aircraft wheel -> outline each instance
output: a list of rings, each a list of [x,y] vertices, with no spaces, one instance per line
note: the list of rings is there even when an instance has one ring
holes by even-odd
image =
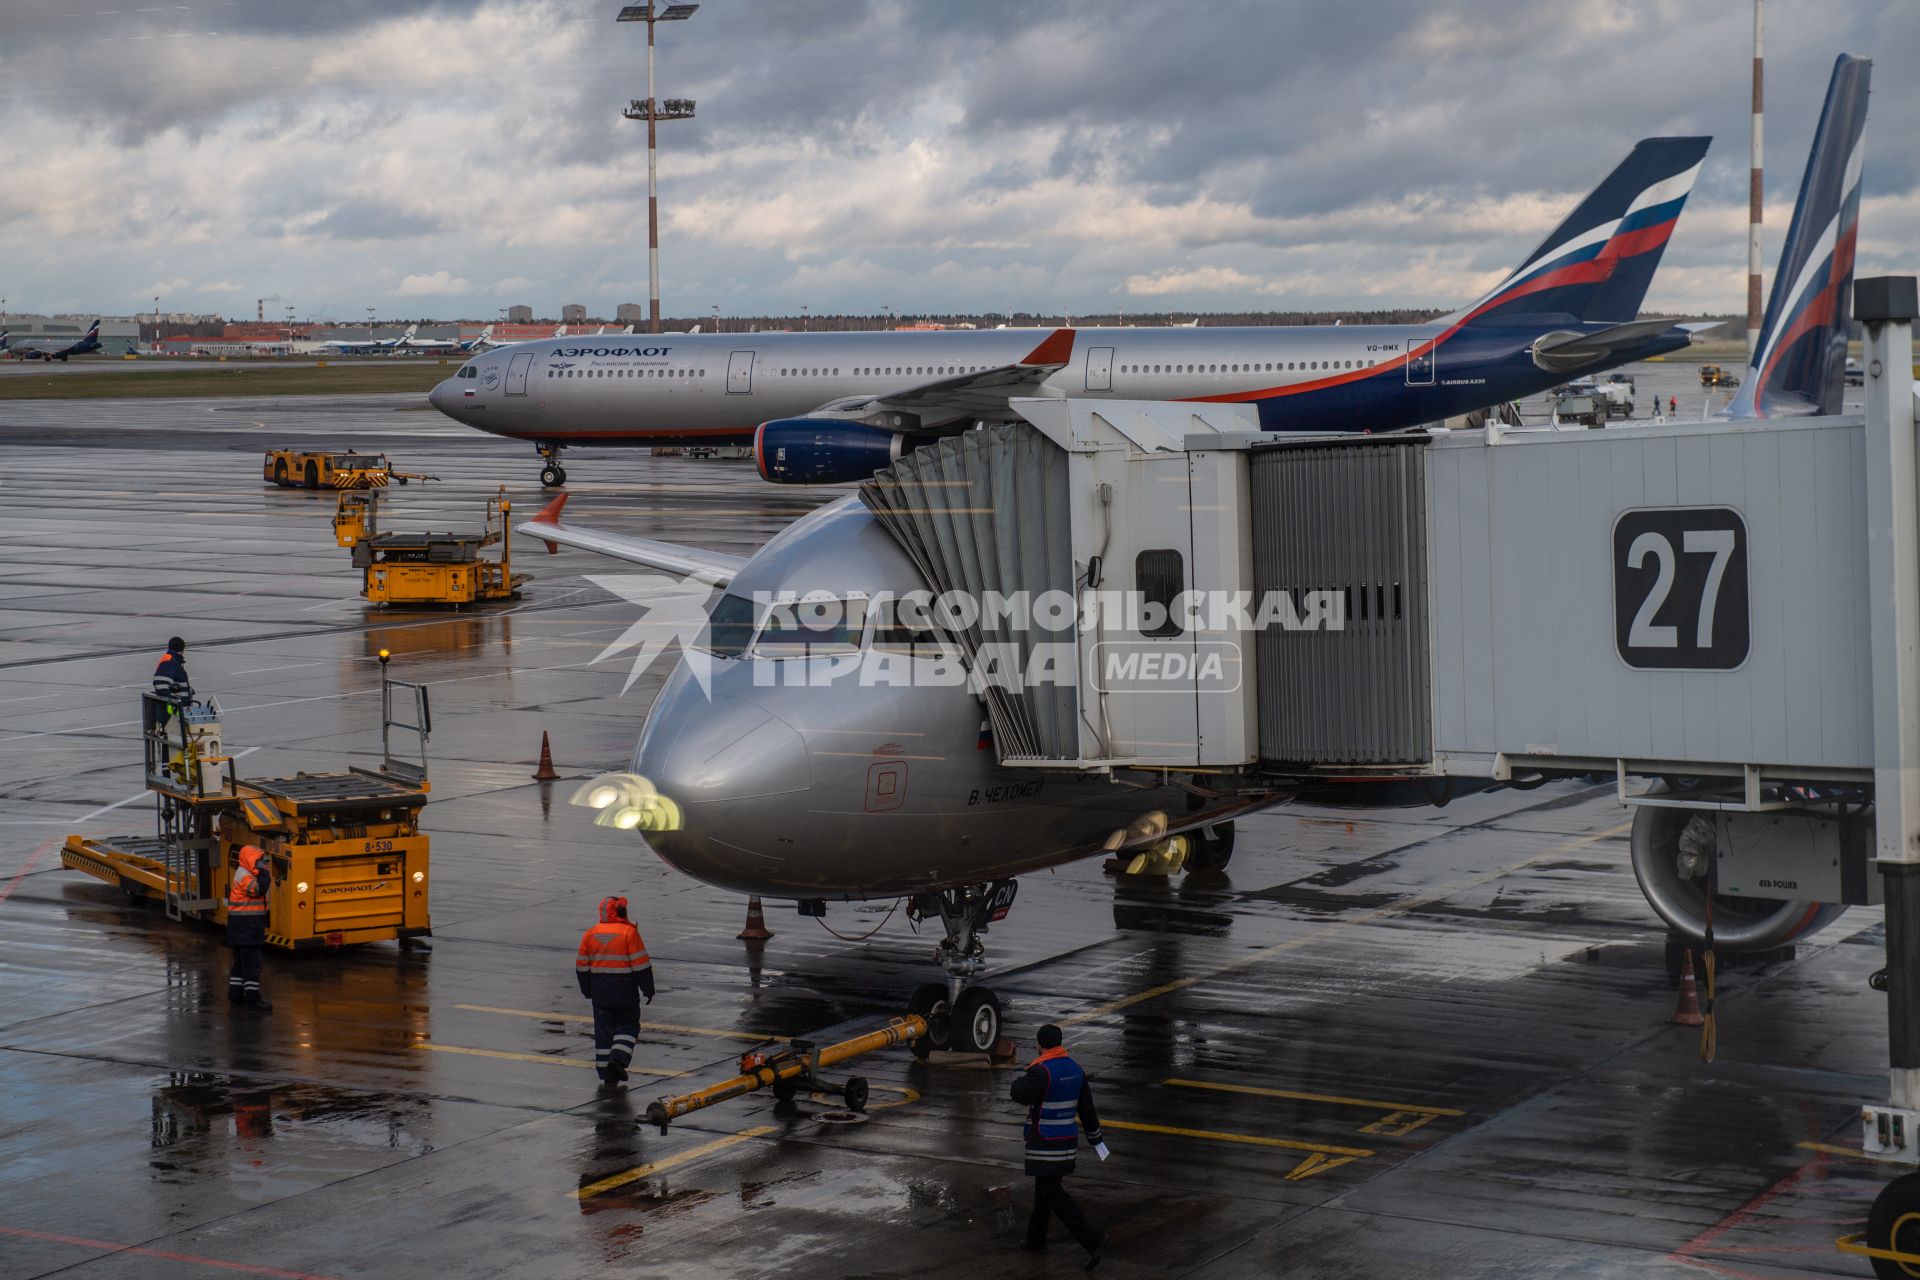
[[[954,1007],[952,1021],[954,1048],[969,1052],[990,1053],[1000,1037],[1001,1013],[999,1001],[992,991],[983,987],[972,987],[963,992]]]
[[[946,1049],[951,1045],[952,1030],[947,989],[945,983],[924,983],[915,988],[909,999],[908,1012],[926,1019],[929,1029],[927,1034],[913,1042],[912,1048],[917,1057],[926,1058],[932,1049]]]
[[[1235,835],[1234,823],[1230,821],[1216,824],[1210,829],[1204,828],[1189,833],[1190,847],[1186,868],[1187,872],[1221,870],[1229,863],[1234,849]]]
[[[1889,1183],[1876,1198],[1869,1212],[1867,1226],[1867,1244],[1872,1247],[1920,1255],[1920,1173],[1909,1173]],[[1920,1276],[1920,1266],[1874,1257],[1872,1264],[1875,1274],[1883,1280],[1901,1280]]]
[[[274,474],[274,484],[278,487],[288,487],[288,471],[285,459],[276,462]]]
[[[565,471],[556,465],[549,464],[543,468],[540,474],[541,485],[546,488],[557,488],[565,483]]]
[[[310,461],[305,465],[304,476],[304,486],[308,489],[317,489],[319,485],[318,469],[316,464]]]

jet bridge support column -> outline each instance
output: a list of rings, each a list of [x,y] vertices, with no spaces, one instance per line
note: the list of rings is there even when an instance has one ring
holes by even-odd
[[[1855,285],[1855,313],[1865,326],[1868,504],[1873,684],[1878,693],[1875,716],[1875,789],[1878,864],[1886,882],[1891,1115],[1881,1118],[1868,1109],[1867,1142],[1911,1162],[1920,1162],[1920,1136],[1914,1132],[1915,1113],[1920,1111],[1920,453],[1915,440],[1912,325],[1916,312],[1916,280],[1910,276],[1861,279]]]

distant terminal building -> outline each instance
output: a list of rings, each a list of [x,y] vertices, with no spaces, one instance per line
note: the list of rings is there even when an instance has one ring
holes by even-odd
[[[0,331],[11,333],[16,338],[80,338],[96,318],[101,320],[100,340],[103,354],[122,355],[139,350],[140,321],[134,318],[97,316],[93,314],[48,316],[25,314],[7,314],[0,322]]]
[[[506,308],[506,321],[510,324],[528,324],[533,322],[534,316],[532,308],[526,305],[514,305]]]
[[[623,325],[645,323],[648,319],[648,310],[644,304],[632,303],[621,303],[616,307],[615,318],[616,323]]]
[[[564,304],[561,309],[561,321],[569,325],[585,323],[588,318],[587,310],[582,304]]]

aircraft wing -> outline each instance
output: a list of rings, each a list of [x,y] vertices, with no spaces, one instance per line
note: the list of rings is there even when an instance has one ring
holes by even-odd
[[[687,576],[717,586],[725,586],[746,562],[747,558],[666,542],[593,531],[560,523],[561,511],[570,495],[563,493],[533,518],[517,526],[520,532],[543,540],[552,554],[561,544]]]
[[[1071,358],[1076,331],[1070,328],[1058,328],[1017,363],[939,379],[878,396],[843,397],[821,405],[805,416],[859,421],[893,431],[908,432],[932,429],[968,420],[1014,420],[1019,416],[1010,409],[1011,398],[1032,396],[1046,379],[1066,366]]]

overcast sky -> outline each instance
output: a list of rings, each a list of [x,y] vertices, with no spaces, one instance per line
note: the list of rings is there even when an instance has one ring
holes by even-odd
[[[1210,310],[1461,304],[1495,281],[1644,135],[1710,132],[1716,140],[1649,299],[1649,307],[1694,312],[1743,310],[1751,6],[1744,0],[1191,0],[1184,4],[1097,0],[706,0],[692,21],[660,26],[659,95],[697,98],[698,119],[661,126],[663,303],[668,314],[836,312]],[[644,26],[614,24],[619,0],[0,0],[0,292],[9,311],[169,309],[252,315],[256,296],[279,295],[267,314],[491,318],[512,302],[549,316],[575,300],[597,315],[647,297],[644,126],[619,118],[626,99],[644,95]],[[1875,56],[1859,271],[1920,271],[1920,4],[1910,0],[1767,0],[1767,265],[1777,255],[1834,55]]]

